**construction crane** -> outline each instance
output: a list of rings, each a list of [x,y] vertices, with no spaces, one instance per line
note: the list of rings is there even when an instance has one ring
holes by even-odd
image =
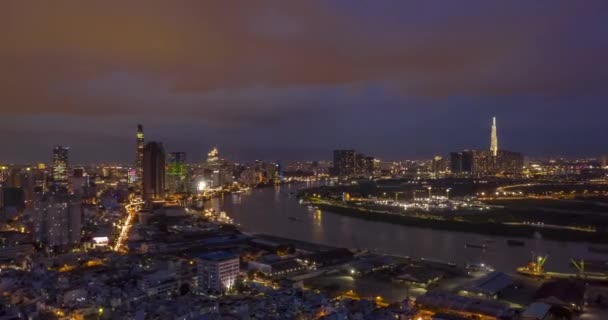
[[[570,259],[571,262],[578,271],[582,274],[586,273],[585,272],[585,263],[583,259],[580,260],[580,262],[575,261],[574,259]]]

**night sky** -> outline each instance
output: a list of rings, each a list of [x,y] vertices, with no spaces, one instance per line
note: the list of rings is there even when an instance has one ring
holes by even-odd
[[[491,116],[497,116],[501,147],[534,156],[608,154],[608,1],[577,0],[519,1],[346,1],[36,1],[6,0],[0,4],[0,130],[2,145],[0,162],[48,162],[53,144],[70,145],[72,162],[134,161],[136,123],[143,123],[147,140],[161,140],[169,151],[186,151],[191,161],[200,161],[211,146],[218,146],[223,156],[231,160],[330,159],[332,148],[351,148],[386,159],[424,158],[464,148],[489,148]]]

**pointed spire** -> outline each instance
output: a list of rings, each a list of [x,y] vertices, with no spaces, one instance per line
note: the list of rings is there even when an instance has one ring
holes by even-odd
[[[491,141],[490,152],[491,150],[493,156],[497,156],[498,152],[498,141],[497,132],[496,117],[493,117],[493,121],[491,131]]]

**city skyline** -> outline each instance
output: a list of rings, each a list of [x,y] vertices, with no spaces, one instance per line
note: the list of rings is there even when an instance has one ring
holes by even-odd
[[[200,159],[215,144],[236,160],[325,158],[333,149],[352,148],[387,159],[431,157],[451,149],[487,146],[486,119],[496,115],[501,121],[501,146],[535,156],[568,155],[597,156],[605,153],[606,82],[608,69],[602,58],[608,55],[608,39],[605,35],[606,3],[602,1],[553,1],[493,3],[481,1],[466,5],[437,2],[377,2],[370,4],[294,2],[263,5],[244,2],[235,6],[187,2],[182,5],[156,3],[142,8],[134,4],[78,3],[63,1],[53,5],[41,4],[32,9],[26,3],[12,1],[0,15],[7,26],[1,32],[3,38],[14,40],[0,43],[0,107],[0,133],[14,138],[4,143],[3,162],[35,162],[47,158],[48,149],[57,144],[72,146],[74,162],[132,162],[132,127],[139,123],[145,124],[148,139],[163,141],[172,151],[187,151],[193,159]]]
[[[106,162],[98,160],[87,163],[84,162],[76,163],[76,166],[95,164],[108,164],[125,165],[134,168],[137,181],[142,181],[140,172],[143,165],[144,134],[142,125],[138,124],[137,128],[135,148],[136,150],[134,159],[124,161]],[[343,149],[335,149],[327,151],[331,154],[315,158],[306,157],[299,159],[276,159],[268,158],[246,159],[231,159],[237,162],[249,162],[261,160],[290,161],[327,161],[332,159],[331,153],[335,153],[336,150],[345,150]],[[495,157],[499,150],[498,144],[499,138],[497,127],[497,117],[492,117],[490,129],[490,147],[487,149]],[[209,153],[200,158],[188,161],[183,161],[183,163],[196,163],[208,161],[208,157],[213,153],[217,153],[217,147],[214,145]],[[383,158],[379,158],[375,155],[376,159],[388,161],[419,160],[428,160],[432,157],[404,158],[399,159]],[[526,155],[526,157],[533,159],[541,159],[560,158],[564,155],[537,156],[533,155],[532,156]],[[185,158],[185,152],[179,151],[167,151],[167,157],[166,161],[171,162],[171,156],[175,154],[183,154]],[[606,155],[601,154],[592,156],[580,155],[570,158],[605,158]],[[462,150],[486,150],[484,147],[475,147],[465,146]],[[16,163],[11,164],[26,164],[47,163],[47,160]],[[433,156],[443,156],[448,155],[453,151],[444,151]],[[71,148],[68,146],[53,146],[54,152],[59,148]],[[54,155],[49,164],[52,165],[54,161]],[[193,152],[192,153],[197,154],[200,152]]]
[[[5,0],[0,9],[0,131],[0,318],[38,320],[182,319],[455,320],[608,319],[608,68],[608,0],[539,0],[486,1],[404,0],[135,1],[79,0],[29,1]]]

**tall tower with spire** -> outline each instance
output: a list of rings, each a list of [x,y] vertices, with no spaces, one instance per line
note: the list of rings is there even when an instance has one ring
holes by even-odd
[[[143,127],[140,123],[137,127],[137,139],[136,162],[136,180],[140,191],[144,187],[142,186],[143,180],[143,171],[144,149],[144,136]]]
[[[498,153],[498,141],[497,132],[496,117],[493,117],[493,121],[491,131],[491,141],[490,152],[491,150],[493,156],[496,157]]]

